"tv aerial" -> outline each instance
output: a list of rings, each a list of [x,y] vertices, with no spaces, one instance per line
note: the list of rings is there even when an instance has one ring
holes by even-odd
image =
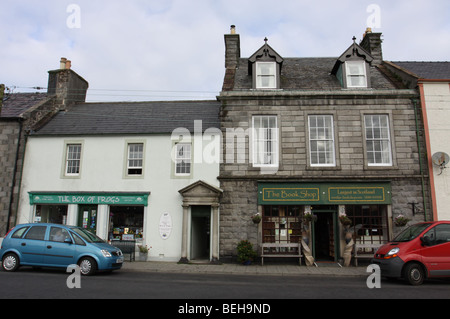
[[[447,165],[450,161],[450,158],[448,154],[444,152],[437,152],[432,155],[432,162],[440,168],[440,173],[437,175],[441,175],[446,167],[446,163]]]

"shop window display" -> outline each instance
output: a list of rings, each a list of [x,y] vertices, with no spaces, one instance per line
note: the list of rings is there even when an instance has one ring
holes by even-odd
[[[66,224],[67,218],[67,205],[36,205],[35,218],[35,222],[42,223],[47,223]]]
[[[144,214],[144,206],[110,206],[110,228],[109,240],[134,240],[138,241],[142,240],[143,236]]]

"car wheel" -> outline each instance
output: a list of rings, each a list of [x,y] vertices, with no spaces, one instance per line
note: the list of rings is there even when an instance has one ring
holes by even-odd
[[[79,261],[78,266],[79,264],[81,274],[87,276],[91,275],[95,273],[97,269],[97,265],[94,259],[90,257],[84,257]]]
[[[414,285],[420,285],[424,282],[425,276],[424,270],[423,269],[419,264],[415,263],[411,263],[411,264],[406,265],[405,272],[405,278],[408,282],[409,284]]]
[[[13,253],[9,253],[4,256],[2,260],[2,267],[5,271],[9,271],[12,272],[18,269],[20,265],[20,261],[18,256],[17,255]]]

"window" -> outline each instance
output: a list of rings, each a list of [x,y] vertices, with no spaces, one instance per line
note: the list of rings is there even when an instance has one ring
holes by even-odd
[[[391,145],[389,127],[389,120],[388,115],[365,115],[364,118],[365,125],[366,145],[367,157],[369,166],[388,166],[392,165]]]
[[[357,87],[355,88],[362,87],[367,87],[367,81],[366,74],[365,61],[347,61],[345,62],[346,70],[347,87],[350,88]]]
[[[253,156],[252,160],[255,167],[270,166],[274,167],[278,166],[278,139],[277,116],[253,116]]]
[[[44,240],[47,227],[45,226],[33,226],[28,232],[25,236],[25,239],[42,240]]]
[[[286,206],[276,206],[268,205],[264,206],[262,222],[263,243],[300,243],[301,241],[302,230],[301,223],[301,214],[303,210],[301,206],[296,206],[292,205]]]
[[[143,143],[129,143],[128,146],[127,167],[127,175],[142,175],[143,171]]]
[[[181,143],[177,144],[176,143],[175,165],[175,175],[181,176],[185,176],[190,175],[191,171],[191,144]]]
[[[256,88],[259,89],[275,89],[277,81],[276,76],[276,63],[274,62],[257,62],[256,65]]]
[[[53,227],[52,225],[50,232],[50,236],[49,240],[51,241],[58,242],[63,242],[67,239],[70,239],[70,236],[67,230],[59,227]]]
[[[345,208],[347,217],[349,217],[352,222],[352,227],[349,229],[354,232],[353,237],[356,243],[382,244],[390,240],[388,228],[387,205],[346,205]]]
[[[65,175],[68,176],[77,176],[80,174],[81,154],[81,144],[67,144],[66,151],[66,164]]]
[[[309,117],[309,132],[310,154],[310,160],[311,166],[335,166],[334,132],[333,125],[333,116],[329,115],[313,115]]]
[[[425,243],[429,246],[432,246],[450,242],[450,225],[445,224],[441,224],[436,226],[424,234]]]

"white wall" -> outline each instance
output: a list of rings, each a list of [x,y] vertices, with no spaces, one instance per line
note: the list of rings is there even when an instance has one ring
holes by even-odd
[[[130,192],[135,191],[151,193],[148,200],[148,206],[145,210],[144,223],[144,238],[145,244],[152,247],[149,255],[151,259],[179,260],[181,253],[182,219],[182,198],[178,191],[192,183],[201,180],[215,186],[220,186],[217,177],[219,173],[219,163],[208,164],[196,157],[193,164],[193,171],[190,178],[174,178],[171,157],[171,152],[173,145],[170,135],[154,135],[150,136],[136,136],[118,137],[114,136],[98,137],[30,137],[27,144],[22,181],[19,209],[18,223],[31,222],[32,208],[29,202],[28,191],[41,191],[58,192],[62,191],[75,192]],[[145,141],[144,170],[144,178],[124,178],[124,170],[127,142],[132,141]],[[80,178],[66,178],[62,176],[65,152],[65,143],[69,141],[81,141],[83,146]],[[170,237],[164,240],[160,236],[158,227],[161,215],[168,211],[172,219],[173,227]],[[193,141],[196,146],[211,147],[211,142],[207,139]],[[216,150],[221,150],[218,142]],[[219,139],[213,139],[216,143]]]
[[[444,83],[428,82],[423,85],[428,122],[430,142],[431,156],[437,152],[444,152],[450,155],[450,87],[449,83]],[[437,214],[438,220],[450,220],[450,165],[447,165],[447,168],[441,171],[438,166],[432,164],[433,170],[437,209]]]

